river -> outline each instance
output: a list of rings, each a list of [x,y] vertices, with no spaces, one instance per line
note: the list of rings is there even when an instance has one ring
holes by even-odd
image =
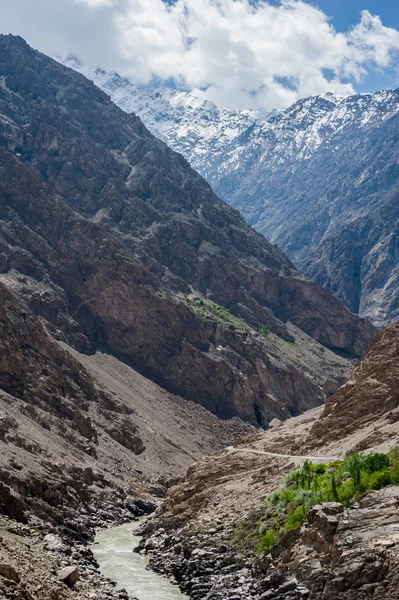
[[[135,522],[98,532],[93,545],[91,549],[100,566],[101,574],[118,583],[118,588],[125,588],[130,595],[140,600],[182,600],[189,598],[181,593],[178,587],[159,575],[146,569],[149,559],[131,551],[139,544],[140,537],[134,535],[134,531],[138,528],[139,523]]]

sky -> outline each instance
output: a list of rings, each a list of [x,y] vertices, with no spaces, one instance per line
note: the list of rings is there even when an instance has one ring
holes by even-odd
[[[190,91],[223,107],[268,110],[288,106],[301,97],[329,92],[343,95],[399,87],[399,0],[60,0],[0,0],[0,32],[21,35],[35,48],[52,56],[72,53],[86,64],[117,71],[141,85],[166,84]]]

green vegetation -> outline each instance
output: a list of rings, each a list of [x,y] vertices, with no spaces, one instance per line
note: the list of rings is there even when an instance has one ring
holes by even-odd
[[[247,331],[247,332],[255,330],[242,319],[233,315],[229,309],[221,305],[219,305],[206,299],[198,298],[199,297],[186,296],[184,299],[185,303],[191,308],[200,319],[205,320],[209,319],[214,321],[223,327],[227,327],[233,329],[239,329]],[[270,332],[269,326],[261,323],[258,329],[259,333],[264,337],[267,338]]]
[[[269,496],[264,506],[260,520],[248,522],[237,527],[233,542],[241,546],[243,541],[252,542],[252,548],[261,554],[268,552],[289,531],[299,528],[305,523],[308,510],[317,504],[324,502],[339,502],[349,507],[365,492],[376,490],[391,484],[399,484],[399,448],[394,448],[389,454],[375,453],[367,455],[352,454],[342,461],[338,461],[327,464],[314,464],[306,461],[303,467],[288,476],[284,486],[273,491]]]
[[[219,325],[236,329],[243,329],[248,331],[250,328],[244,320],[234,316],[229,309],[225,307],[204,299],[187,297],[185,299],[186,303],[200,319],[204,320],[209,319],[216,321]]]
[[[292,341],[284,340],[288,345],[294,348],[297,348],[298,346],[298,344],[296,340]]]
[[[231,541],[233,545],[247,552],[256,549],[259,541],[259,528],[261,519],[263,514],[263,510],[259,509],[250,514],[235,527],[232,539]]]

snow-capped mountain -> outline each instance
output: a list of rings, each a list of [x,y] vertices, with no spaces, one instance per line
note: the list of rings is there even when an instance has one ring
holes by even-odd
[[[263,115],[250,110],[234,111],[220,108],[191,94],[174,90],[142,88],[116,73],[84,66],[76,58],[69,56],[61,62],[82,73],[110,95],[113,101],[124,110],[138,114],[150,131],[181,153],[208,181],[219,195],[238,209],[252,225],[280,247],[306,273],[342,300],[351,310],[382,324],[399,319],[399,237],[398,230],[399,208],[399,91],[388,91],[344,97],[327,94],[299,100],[289,108]]]
[[[213,102],[202,100],[189,93],[166,88],[155,88],[141,87],[115,72],[107,72],[100,67],[92,68],[85,66],[75,57],[70,55],[65,58],[57,57],[64,65],[82,73],[110,96],[114,103],[127,112],[133,112],[139,116],[151,132],[177,151],[184,155],[194,168],[203,174],[210,173],[215,162],[222,159],[224,148],[231,145],[242,133],[248,130],[258,120],[262,122],[270,115],[248,110],[238,111],[218,108]]]
[[[379,326],[399,319],[399,93],[391,90],[340,98],[331,95],[317,96],[301,100],[264,123],[256,125],[237,139],[234,147],[226,148],[223,160],[207,178],[218,193],[241,211],[247,220],[285,252],[305,273],[337,296],[353,311],[370,318]]]

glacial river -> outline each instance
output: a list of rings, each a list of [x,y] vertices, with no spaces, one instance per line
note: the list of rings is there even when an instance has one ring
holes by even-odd
[[[94,555],[100,566],[101,573],[117,583],[119,588],[125,588],[130,595],[140,600],[183,600],[189,597],[181,593],[178,587],[172,584],[167,580],[151,571],[146,569],[149,562],[147,558],[131,551],[139,544],[140,538],[133,534],[140,524],[136,522],[97,532],[95,542],[91,548]]]

